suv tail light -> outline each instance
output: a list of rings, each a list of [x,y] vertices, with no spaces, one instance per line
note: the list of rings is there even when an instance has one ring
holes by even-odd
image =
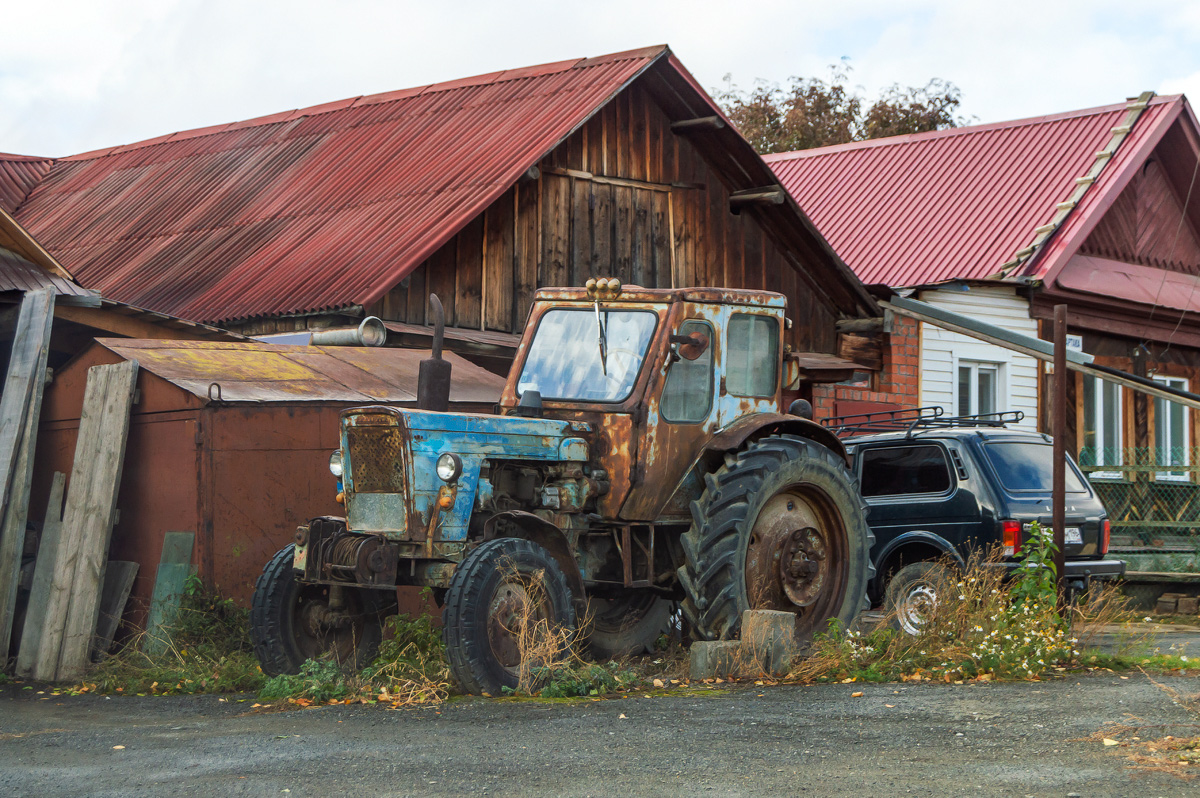
[[[1107,554],[1110,545],[1111,531],[1111,523],[1108,518],[1104,518],[1101,522],[1101,533],[1099,550],[1098,554]]]
[[[1016,552],[1020,545],[1021,531],[1021,522],[1013,520],[1006,520],[1001,522],[1002,526],[1002,538],[1003,554],[1006,556],[1015,556]]]

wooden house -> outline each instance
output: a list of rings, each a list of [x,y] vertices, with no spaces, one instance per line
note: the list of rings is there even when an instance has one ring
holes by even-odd
[[[934,305],[1020,333],[1049,340],[1054,305],[1068,305],[1069,345],[1095,356],[1097,362],[1178,389],[1200,393],[1200,188],[1196,185],[1200,124],[1185,97],[1146,94],[1119,104],[1054,115],[769,156],[771,166],[828,240],[865,283],[882,283]],[[1114,524],[1114,551],[1192,550],[1200,527],[1196,413],[1179,404],[1075,373],[1068,382],[1068,447],[1099,487]],[[1025,427],[1049,432],[1049,369],[1033,358],[899,315],[872,333],[885,339],[884,370],[853,385],[830,386],[818,392],[818,411],[827,414],[880,406],[941,406],[950,414],[1019,410]]]

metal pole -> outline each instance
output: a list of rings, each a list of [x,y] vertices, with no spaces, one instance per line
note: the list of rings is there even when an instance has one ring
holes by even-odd
[[[1067,320],[1067,305],[1059,304],[1054,307],[1054,373],[1052,401],[1053,469],[1053,538],[1056,549],[1054,560],[1057,577],[1058,604],[1061,610],[1065,607],[1064,553],[1065,537],[1066,413],[1067,381],[1068,377],[1066,350]]]

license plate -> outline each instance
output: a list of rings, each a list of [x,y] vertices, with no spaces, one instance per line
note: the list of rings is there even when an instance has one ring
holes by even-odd
[[[1082,533],[1079,527],[1066,527],[1064,535],[1064,545],[1083,545]],[[1030,534],[1032,527],[1030,524],[1025,524],[1022,531],[1026,534]],[[1046,531],[1049,532],[1049,527],[1045,527]]]

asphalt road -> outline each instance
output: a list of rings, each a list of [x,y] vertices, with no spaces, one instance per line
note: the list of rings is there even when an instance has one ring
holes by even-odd
[[[1200,796],[1200,782],[1185,782],[1170,774],[1130,770],[1126,752],[1087,738],[1110,722],[1165,724],[1156,734],[1196,734],[1200,719],[1141,674],[1124,679],[1108,674],[1040,683],[839,685],[735,688],[692,694],[564,703],[460,699],[436,708],[396,711],[373,707],[327,707],[268,713],[214,697],[42,697],[17,685],[0,686],[0,796],[209,796],[594,795],[993,796]],[[1166,677],[1156,681],[1184,696],[1200,693],[1200,679]]]

